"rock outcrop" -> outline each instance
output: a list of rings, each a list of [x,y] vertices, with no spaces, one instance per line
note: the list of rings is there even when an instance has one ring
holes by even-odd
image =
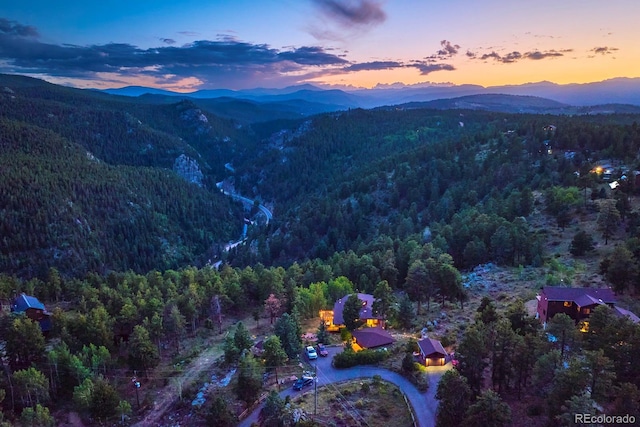
[[[184,154],[182,154],[174,161],[173,170],[180,176],[187,181],[202,187],[202,181],[204,176],[201,170],[197,161],[189,157]]]

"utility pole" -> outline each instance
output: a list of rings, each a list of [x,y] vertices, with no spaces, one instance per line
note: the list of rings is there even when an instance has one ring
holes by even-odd
[[[138,381],[136,377],[133,377],[132,380],[136,393],[136,397],[138,409],[139,411],[140,407],[139,394],[138,389],[139,389],[141,385],[139,381]]]
[[[317,374],[317,360],[314,366],[315,371],[314,378],[314,421],[317,415],[317,383],[318,379]]]

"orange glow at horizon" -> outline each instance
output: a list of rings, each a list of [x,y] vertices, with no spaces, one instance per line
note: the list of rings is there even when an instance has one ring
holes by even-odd
[[[369,89],[381,84],[402,83],[408,85],[426,82],[457,85],[470,84],[486,87],[508,85],[517,85],[542,81],[548,81],[558,84],[582,84],[602,81],[623,76],[629,78],[640,77],[640,61],[613,59],[600,60],[591,58],[578,59],[568,58],[541,60],[523,60],[517,63],[505,64],[476,60],[457,65],[455,71],[438,71],[423,75],[414,67],[406,67],[387,70],[371,70],[322,76],[307,80],[311,83],[330,85],[350,86]]]

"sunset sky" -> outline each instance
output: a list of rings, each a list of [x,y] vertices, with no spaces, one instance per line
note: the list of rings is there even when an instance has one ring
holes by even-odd
[[[305,83],[373,88],[377,85],[430,83],[475,84],[488,86],[545,81],[560,83],[585,83],[619,77],[640,77],[640,0],[443,0],[336,0],[134,1],[130,0],[74,1],[31,0],[24,2],[5,2],[0,10],[0,72],[24,74],[71,86],[101,88],[140,85],[183,91],[220,88],[238,89],[261,87],[280,87]]]

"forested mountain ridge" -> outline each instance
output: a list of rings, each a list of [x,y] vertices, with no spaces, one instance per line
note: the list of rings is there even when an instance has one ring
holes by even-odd
[[[353,250],[361,256],[382,240],[400,241],[427,231],[443,251],[450,253],[460,268],[495,259],[510,263],[532,263],[540,239],[517,219],[531,211],[532,191],[544,191],[553,185],[577,185],[576,171],[587,172],[595,159],[611,158],[633,161],[639,145],[637,115],[551,116],[464,110],[403,109],[355,110],[325,114],[297,120],[256,123],[249,126],[215,116],[186,99],[173,104],[149,104],[130,98],[62,87],[21,76],[0,76],[0,114],[13,130],[18,122],[26,129],[48,129],[52,135],[84,148],[82,159],[97,168],[95,160],[113,167],[128,166],[128,178],[142,166],[145,174],[156,173],[172,181],[176,176],[167,172],[181,155],[195,161],[203,172],[202,190],[159,192],[170,199],[178,196],[181,205],[191,205],[189,192],[202,191],[196,200],[208,197],[218,213],[222,232],[213,231],[213,225],[202,225],[205,217],[212,218],[205,204],[198,205],[194,228],[185,217],[170,217],[190,230],[199,229],[197,243],[183,241],[183,250],[168,263],[153,264],[163,251],[153,252],[152,245],[116,256],[130,260],[115,263],[113,268],[134,268],[137,272],[202,258],[205,251],[203,235],[216,236],[209,245],[234,238],[232,230],[238,230],[239,207],[233,208],[215,189],[215,182],[228,178],[242,194],[273,203],[278,214],[266,234],[262,229],[249,236],[254,243],[238,249],[230,261],[239,266],[260,261],[267,265],[289,264],[297,260],[328,257],[337,252]],[[524,236],[525,247],[503,254],[497,252],[505,243],[495,232]],[[486,222],[486,229],[470,231],[463,223],[480,220]],[[60,263],[43,258],[36,270]],[[72,241],[81,241],[77,230],[66,230]],[[150,262],[136,260],[137,253],[154,253],[140,258]],[[231,162],[235,173],[224,169]],[[401,278],[408,267],[400,265]],[[161,228],[154,219],[149,227]],[[8,271],[24,271],[15,266]],[[541,106],[551,105],[542,99]]]
[[[578,185],[577,172],[587,173],[596,160],[611,158],[634,165],[640,142],[636,115],[561,116],[510,114],[477,111],[412,109],[408,110],[354,110],[315,117],[303,126],[305,131],[284,140],[281,146],[266,148],[255,159],[237,166],[236,183],[243,193],[250,194],[252,190],[278,207],[278,214],[272,226],[275,231],[270,237],[258,236],[258,247],[264,249],[255,260],[285,262],[307,257],[326,257],[336,251],[357,250],[364,254],[369,244],[381,236],[401,239],[430,227],[442,241],[441,249],[451,253],[459,266],[465,267],[496,258],[499,238],[491,245],[491,236],[507,221],[512,228],[517,217],[527,217],[531,209],[531,191],[545,191],[553,185]],[[491,226],[479,234],[465,234],[466,226],[450,226],[451,221],[475,221],[478,215],[492,216]],[[530,236],[529,248],[535,252],[535,236]],[[477,249],[468,248],[466,260],[463,254],[469,244]],[[251,258],[242,258],[241,264]]]
[[[224,163],[236,150],[231,143],[246,137],[246,133],[232,122],[207,115],[192,104],[182,102],[169,106],[152,106],[133,103],[129,100],[93,92],[60,87],[26,77],[2,75],[0,79],[1,180],[0,184],[2,241],[0,245],[0,270],[25,277],[41,275],[52,265],[66,275],[82,275],[89,271],[133,270],[143,272],[156,268],[169,268],[207,262],[220,245],[240,235],[243,213],[241,205],[220,194],[215,187],[216,173],[223,173]],[[203,173],[201,187],[187,182],[172,171],[180,156],[195,160]]]
[[[236,237],[240,232],[242,208],[227,198],[188,183],[169,170],[145,167],[113,166],[97,161],[75,144],[47,130],[0,118],[1,169],[0,192],[2,238],[0,254],[0,270],[26,277],[41,275],[52,265],[66,274],[82,274],[88,271],[106,272],[112,270],[146,271],[161,266],[168,268],[204,261],[215,245]]]
[[[178,155],[184,154],[197,160],[203,170],[220,178],[223,173],[225,163],[241,155],[253,139],[247,130],[232,120],[220,118],[201,109],[188,100],[177,100],[173,104],[155,105],[144,103],[131,98],[103,94],[98,92],[69,88],[50,84],[40,80],[21,76],[0,75],[0,111],[3,117],[21,121],[49,129],[84,147],[93,155],[106,163],[171,168]]]

